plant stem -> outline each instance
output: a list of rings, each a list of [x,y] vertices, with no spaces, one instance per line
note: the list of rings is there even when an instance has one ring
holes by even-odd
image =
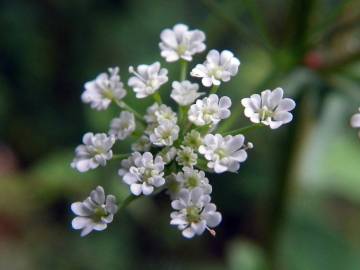
[[[202,0],[201,2],[208,8],[210,12],[220,19],[221,19],[223,24],[226,24],[231,27],[235,30],[235,34],[237,34],[242,38],[251,42],[255,42],[258,46],[263,48],[269,51],[271,51],[271,50],[259,37],[244,24],[237,19],[237,17],[236,17],[223,8],[223,4],[217,1],[213,0]]]
[[[132,112],[137,119],[143,124],[147,124],[146,123],[144,119],[143,116],[130,106],[126,103],[123,101],[119,101],[115,100],[115,103],[122,109],[128,110],[128,111]]]
[[[213,87],[211,89],[210,94],[214,94],[218,91],[219,87],[219,85],[213,85]]]
[[[180,63],[180,81],[184,81],[186,78],[188,63],[187,61],[183,60],[181,60]]]
[[[268,210],[268,218],[267,229],[265,233],[265,248],[270,266],[270,269],[274,270],[279,269],[279,262],[277,256],[278,242],[286,217],[289,202],[292,183],[294,182],[298,168],[295,166],[299,163],[299,159],[301,156],[301,152],[314,124],[312,123],[314,118],[313,113],[314,108],[308,106],[310,103],[308,98],[313,98],[308,96],[302,96],[298,102],[298,109],[299,113],[294,117],[298,120],[292,124],[293,126],[289,131],[289,139],[285,141],[283,146],[286,151],[282,158],[281,167],[279,170],[279,175],[276,177],[275,190],[273,194],[270,206]]]
[[[124,154],[114,154],[112,158],[112,160],[116,160],[123,159],[127,158],[130,154],[131,153],[126,153]]]
[[[130,203],[140,198],[147,197],[145,196],[138,196],[131,194],[124,199],[122,203],[119,204],[119,212],[123,211]],[[160,192],[164,190],[164,187],[160,187],[160,188],[155,189],[151,195],[152,196],[159,194]]]
[[[159,104],[162,104],[162,100],[160,95],[158,91],[156,91],[153,95],[154,100]]]
[[[130,203],[139,198],[140,198],[140,196],[136,196],[132,194],[130,194],[129,196],[128,194],[128,198],[127,196],[121,204],[120,203],[119,209],[118,211],[120,212],[126,208]]]
[[[263,124],[259,123],[255,124],[252,124],[241,128],[226,132],[222,133],[222,135],[232,135],[243,134],[249,131],[257,128],[260,127],[264,126]]]

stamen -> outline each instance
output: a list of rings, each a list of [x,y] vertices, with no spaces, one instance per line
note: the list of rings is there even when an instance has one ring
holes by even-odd
[[[213,237],[216,237],[216,233],[215,230],[211,229],[208,227],[206,227],[206,228]]]
[[[133,74],[139,79],[146,84],[146,82],[142,76],[136,71],[135,70],[133,66],[130,66],[129,68],[129,72]]]

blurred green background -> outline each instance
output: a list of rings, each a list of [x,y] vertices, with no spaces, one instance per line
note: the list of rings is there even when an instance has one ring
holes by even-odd
[[[360,105],[360,1],[331,0],[209,0],[197,1],[139,0],[125,1],[105,0],[41,1],[1,0],[0,5],[0,269],[23,270],[62,269],[145,269],[270,270],[360,269],[360,142],[356,130],[349,128],[349,119]],[[170,205],[166,195],[135,201],[125,212],[119,213],[107,230],[81,239],[78,232],[71,229],[70,203],[85,198],[91,189],[100,184],[121,199],[129,192],[116,175],[118,164],[111,162],[108,167],[84,174],[77,173],[69,167],[75,146],[80,143],[82,134],[88,131],[101,132],[107,130],[110,119],[118,113],[116,107],[104,112],[95,112],[79,101],[84,83],[111,66],[118,65],[124,83],[128,77],[127,66],[160,60],[170,71],[170,75],[178,77],[178,64],[167,64],[160,58],[158,46],[160,31],[180,22],[202,30],[207,34],[207,48],[230,49],[241,61],[239,75],[221,87],[219,93],[233,98],[233,116],[225,128],[245,126],[249,123],[242,115],[240,99],[260,90],[282,86],[287,94],[298,102],[293,122],[277,130],[260,129],[246,135],[255,146],[238,174],[209,175],[213,188],[213,198],[223,215],[223,223],[218,227],[216,239],[207,234],[189,241],[182,238],[180,232],[169,224]],[[151,100],[135,101],[133,93],[129,93],[127,99],[141,111]],[[193,64],[204,61],[205,53],[195,57]],[[169,90],[165,87],[160,91],[165,100]],[[130,144],[127,140],[121,147],[126,148]]]

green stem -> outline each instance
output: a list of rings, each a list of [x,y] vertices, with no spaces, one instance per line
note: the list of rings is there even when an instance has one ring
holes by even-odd
[[[162,100],[160,95],[158,91],[156,91],[153,95],[154,100],[159,104],[162,104]]]
[[[252,124],[241,128],[226,132],[222,133],[222,135],[232,135],[243,134],[251,130],[256,129],[260,127],[265,126],[263,124],[259,123],[255,124]]]
[[[140,198],[147,197],[145,196],[138,196],[131,194],[130,193],[123,201],[123,202],[119,204],[119,208],[118,212],[122,212],[130,203]],[[153,196],[159,194],[160,192],[164,190],[164,186],[163,186],[154,190],[154,192],[150,195]]]
[[[197,167],[199,169],[204,171],[207,172],[213,173],[214,172],[210,170],[207,166],[207,161],[204,159],[199,158],[196,165],[194,166]]]
[[[126,208],[130,203],[139,198],[140,198],[140,196],[136,196],[132,194],[129,195],[129,196],[125,198],[123,202],[120,204],[119,209],[118,211],[120,212]]]
[[[303,149],[306,144],[314,126],[314,110],[319,108],[318,105],[313,107],[309,101],[312,96],[304,96],[309,94],[304,94],[299,99],[297,107],[298,114],[294,117],[297,121],[293,123],[291,128],[289,130],[288,139],[283,142],[283,146],[285,150],[281,158],[281,166],[278,170],[279,173],[276,177],[276,181],[274,184],[274,192],[272,195],[271,202],[267,211],[268,215],[268,220],[266,224],[265,239],[265,250],[269,259],[270,267],[269,269],[279,269],[279,262],[277,257],[278,251],[279,241],[281,237],[281,232],[287,217],[287,212],[291,196],[292,186],[295,180],[298,169],[297,165],[302,154],[301,149]]]
[[[214,94],[218,91],[219,87],[219,85],[213,85],[211,89],[210,94]]]
[[[266,26],[266,24],[264,21],[264,16],[262,13],[263,10],[258,6],[257,1],[251,0],[243,0],[242,2],[244,3],[253,19],[260,33],[260,36],[262,40],[266,47],[268,47],[270,51],[274,50],[271,43]]]
[[[208,8],[211,13],[212,13],[222,21],[222,24],[227,25],[231,27],[235,30],[235,34],[239,35],[242,39],[249,40],[252,44],[255,43],[259,46],[269,51],[271,51],[267,44],[263,42],[261,38],[252,31],[235,16],[231,14],[228,10],[224,9],[224,1],[220,1],[210,0],[204,0],[200,1]]]
[[[128,157],[130,154],[131,153],[127,153],[123,154],[114,154],[112,158],[114,160],[124,159]]]
[[[115,103],[122,109],[127,110],[133,113],[138,120],[143,124],[147,124],[146,123],[144,119],[143,116],[130,106],[126,103],[123,101],[119,101],[115,100]]]
[[[186,78],[188,63],[187,61],[183,60],[181,60],[180,63],[180,81],[184,81]]]

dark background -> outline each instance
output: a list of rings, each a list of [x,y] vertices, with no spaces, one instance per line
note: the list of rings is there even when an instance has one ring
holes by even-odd
[[[311,270],[316,269],[360,269],[360,143],[356,130],[349,128],[349,120],[360,104],[360,6],[358,1],[314,0],[273,0],[269,1],[233,0],[174,1],[156,0],[111,1],[81,0],[65,1],[55,0],[41,1],[1,0],[0,5],[0,269],[88,269],[238,269],[242,270],[263,269]],[[117,216],[106,231],[82,238],[71,227],[70,203],[85,198],[91,189],[100,184],[121,199],[129,192],[115,173],[120,164],[114,162],[105,167],[83,175],[69,168],[75,146],[80,143],[82,134],[88,131],[105,132],[111,119],[119,113],[115,106],[104,112],[95,112],[79,101],[84,83],[110,67],[118,64],[123,81],[127,82],[129,65],[148,64],[160,60],[177,79],[179,65],[164,63],[158,48],[160,31],[179,22],[203,30],[207,36],[207,48],[230,49],[241,61],[239,74],[228,83],[222,85],[219,94],[233,97],[233,117],[226,122],[229,129],[247,125],[248,121],[242,115],[241,98],[268,88],[283,87],[287,95],[295,99],[297,103],[293,122],[277,130],[260,129],[246,135],[255,146],[238,174],[208,175],[214,188],[213,199],[224,216],[215,239],[207,234],[189,241],[182,238],[180,232],[169,224],[170,205],[166,195],[139,200]],[[129,92],[127,100],[140,111],[153,102],[149,99],[139,101]],[[206,54],[196,55],[191,65],[202,62]],[[163,99],[168,98],[169,89],[162,88]],[[121,145],[125,150],[130,140]]]

